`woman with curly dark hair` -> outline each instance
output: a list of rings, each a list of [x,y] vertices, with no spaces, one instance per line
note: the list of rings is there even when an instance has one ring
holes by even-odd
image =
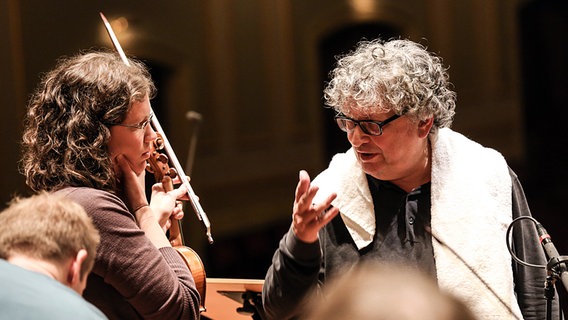
[[[35,191],[43,190],[65,195],[83,206],[99,230],[101,238],[93,270],[89,276],[84,296],[112,319],[197,319],[199,315],[199,294],[190,271],[170,243],[165,234],[171,224],[170,219],[182,219],[183,213],[176,201],[186,194],[185,186],[166,192],[161,183],[154,184],[149,203],[146,196],[144,180],[146,163],[157,135],[150,124],[151,116],[150,99],[154,97],[156,90],[146,67],[139,61],[131,59],[128,67],[117,54],[105,52],[88,52],[60,60],[56,67],[44,75],[39,86],[30,100],[24,123],[22,169],[29,187]]]

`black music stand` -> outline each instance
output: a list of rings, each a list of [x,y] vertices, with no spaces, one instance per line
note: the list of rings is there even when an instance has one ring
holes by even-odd
[[[250,279],[207,278],[206,286],[205,311],[201,313],[203,319],[220,320],[240,320],[261,319],[261,316],[258,314],[261,302],[261,293],[264,280]]]

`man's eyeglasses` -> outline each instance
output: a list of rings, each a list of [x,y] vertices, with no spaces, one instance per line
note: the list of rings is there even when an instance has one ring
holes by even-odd
[[[356,120],[349,118],[342,114],[335,115],[336,122],[341,130],[345,132],[352,132],[355,128],[358,125],[364,133],[369,135],[378,136],[382,135],[383,131],[383,127],[390,122],[395,120],[401,116],[396,114],[390,117],[383,121],[363,120]]]
[[[113,125],[119,126],[131,128],[136,129],[144,130],[151,121],[154,115],[152,112],[147,119],[137,124],[131,124],[133,125],[125,124],[115,124]]]

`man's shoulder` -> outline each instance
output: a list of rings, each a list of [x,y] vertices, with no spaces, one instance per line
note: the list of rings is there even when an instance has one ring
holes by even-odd
[[[103,313],[70,288],[66,286],[54,279],[40,273],[25,269],[0,259],[0,277],[3,288],[0,292],[0,310],[2,310],[0,319],[19,319],[23,318],[30,319],[106,319]]]

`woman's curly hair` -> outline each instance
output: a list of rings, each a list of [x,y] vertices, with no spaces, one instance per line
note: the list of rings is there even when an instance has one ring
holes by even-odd
[[[151,100],[156,91],[148,70],[140,61],[130,59],[127,66],[116,53],[100,51],[91,51],[68,58],[60,59],[54,69],[43,75],[40,84],[30,99],[24,121],[22,148],[23,153],[20,163],[20,170],[25,175],[27,185],[35,191],[45,190],[50,191],[59,189],[66,186],[82,186],[95,188],[112,192],[116,192],[116,179],[107,146],[110,136],[109,125],[122,123],[133,102],[143,101],[147,95]]]
[[[335,69],[331,73],[331,80],[327,85],[324,91],[324,97],[326,104],[341,114],[352,108],[369,112],[385,112],[392,111],[399,115],[404,114],[415,120],[424,120],[431,116],[435,117],[432,132],[443,127],[450,127],[454,116],[456,93],[450,89],[451,85],[447,71],[443,66],[440,58],[430,53],[420,44],[407,40],[398,40],[384,41],[379,38],[372,41],[361,41],[355,51],[339,58]]]

